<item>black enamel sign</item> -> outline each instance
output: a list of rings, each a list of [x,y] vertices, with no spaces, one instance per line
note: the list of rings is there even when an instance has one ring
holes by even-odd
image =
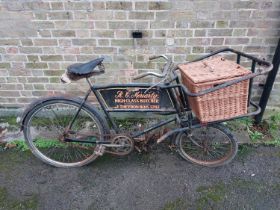
[[[108,89],[100,90],[100,94],[101,94],[105,103],[109,109],[142,110],[142,109],[149,110],[172,109],[173,108],[168,92],[165,90],[153,88],[152,89],[142,88],[115,88],[113,89]]]

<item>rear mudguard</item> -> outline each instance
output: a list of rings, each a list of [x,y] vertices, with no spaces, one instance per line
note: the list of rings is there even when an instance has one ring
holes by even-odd
[[[27,106],[24,111],[19,121],[20,125],[20,129],[21,131],[23,130],[25,121],[28,114],[31,111],[37,106],[47,101],[52,100],[61,99],[71,101],[73,101],[81,104],[83,101],[83,99],[81,98],[75,98],[67,96],[55,96],[51,97],[48,97],[40,98],[34,101]],[[101,121],[100,123],[104,126],[105,132],[106,133],[108,134],[110,129],[106,119],[105,118],[100,112],[97,108],[86,102],[86,103],[82,106],[87,108],[95,115],[97,115],[97,118]]]

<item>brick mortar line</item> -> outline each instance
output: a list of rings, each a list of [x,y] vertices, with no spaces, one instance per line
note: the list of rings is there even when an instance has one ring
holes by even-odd
[[[257,36],[232,36],[228,35],[226,36],[222,35],[224,36],[180,36],[176,37],[172,36],[159,37],[161,36],[153,37],[144,37],[142,40],[144,39],[151,40],[151,38],[158,40],[169,39],[167,38],[182,39],[196,39],[196,38],[200,39],[204,39],[223,38],[233,38],[235,39],[246,38],[250,39],[257,38],[263,41],[267,39],[274,38],[278,38],[274,36],[271,36],[260,38]],[[42,39],[38,37],[37,39],[33,37],[30,37],[30,40],[34,41],[39,40],[55,40],[59,41],[63,38],[63,40],[70,40],[72,41],[73,39],[84,40],[90,39],[95,40],[128,40],[133,39],[132,37],[128,37],[124,38],[120,37],[109,37],[111,38],[105,37],[81,37],[83,38],[73,37],[69,38],[69,37],[58,37],[46,38]],[[52,47],[60,47],[58,46],[65,47],[69,47],[67,46],[62,46],[58,44],[56,45],[36,45],[32,44],[34,45],[0,45],[0,47],[6,48],[13,47],[19,47],[17,48],[23,47],[27,48]],[[72,43],[72,46],[86,46],[88,45],[73,45]],[[15,56],[18,53],[14,53]],[[150,31],[154,31],[153,30],[150,30]],[[158,30],[154,30],[155,31],[157,31]]]

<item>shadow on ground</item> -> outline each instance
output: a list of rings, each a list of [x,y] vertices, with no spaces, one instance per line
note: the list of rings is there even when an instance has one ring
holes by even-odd
[[[278,209],[280,205],[280,148],[262,147],[255,148],[243,146],[239,155],[234,161],[226,166],[218,168],[207,168],[194,165],[184,161],[175,154],[165,149],[159,149],[149,154],[133,154],[127,157],[119,158],[104,156],[86,167],[71,169],[64,169],[54,168],[41,162],[28,152],[22,152],[15,150],[0,151],[0,209],[82,209],[163,209],[167,210],[190,209]]]

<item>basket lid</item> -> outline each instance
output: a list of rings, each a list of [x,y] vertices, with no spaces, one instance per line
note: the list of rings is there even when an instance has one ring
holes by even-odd
[[[228,60],[221,56],[214,56],[200,61],[188,63],[186,64],[181,64],[178,66],[181,72],[191,80],[195,83],[199,83],[215,81],[223,79],[228,79],[245,75],[251,73],[249,70],[236,63],[233,61]]]

